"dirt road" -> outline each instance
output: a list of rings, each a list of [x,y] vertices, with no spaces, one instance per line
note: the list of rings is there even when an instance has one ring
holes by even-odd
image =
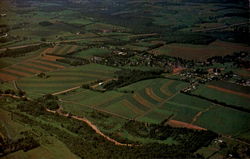
[[[103,137],[107,140],[115,144],[115,145],[122,146],[135,146],[131,144],[127,144],[121,143],[111,138],[103,133],[92,123],[87,119],[82,117],[76,116],[72,115],[74,116],[69,116],[69,114],[62,113],[61,108],[60,108],[56,111],[48,109],[46,109],[46,111],[52,113],[56,114],[57,113],[62,116],[67,117],[68,117],[81,121],[85,123],[89,126],[98,134]]]
[[[53,93],[52,95],[58,95],[72,91],[77,89],[81,88],[81,86],[78,86],[71,88],[58,92]]]

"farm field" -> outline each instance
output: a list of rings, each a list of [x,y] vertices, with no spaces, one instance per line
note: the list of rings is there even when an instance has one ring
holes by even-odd
[[[57,45],[51,49],[47,52],[48,54],[61,55],[66,55],[71,53],[74,52],[79,49],[79,46],[75,45],[65,45],[59,46],[61,45]]]
[[[104,0],[0,0],[0,158],[7,159],[53,159],[108,158],[130,159],[145,158],[181,158],[185,159],[196,158],[216,159],[233,158],[250,158],[249,152],[250,148],[250,101],[250,79],[249,12],[248,1],[218,0],[163,0],[157,1],[139,0]]]
[[[208,129],[213,130],[219,133],[230,135],[235,135],[239,137],[240,137],[242,133],[247,132],[249,129],[250,128],[248,122],[249,124],[250,118],[248,114],[248,113],[243,112],[228,108],[220,107],[217,106],[217,107],[212,108],[211,110],[204,113],[203,113],[195,123],[196,124],[202,126],[206,126]],[[233,120],[230,119],[234,118],[233,119]],[[247,138],[248,140],[250,139],[248,138]]]
[[[89,59],[94,56],[97,55],[97,56],[99,55],[103,55],[111,53],[111,51],[107,49],[101,48],[92,48],[78,52],[72,55],[75,57],[85,58]]]
[[[9,81],[16,80],[20,78],[32,76],[39,73],[43,72],[47,72],[60,69],[63,69],[68,66],[67,65],[57,62],[56,59],[62,59],[62,57],[54,56],[50,55],[46,55],[47,52],[50,48],[42,50],[39,51],[38,55],[37,55],[33,57],[28,59],[28,58],[20,62],[15,63],[10,66],[0,69],[0,80],[3,81]]]
[[[249,109],[249,95],[248,93],[240,92],[233,90],[210,85],[203,85],[205,86],[201,86],[196,90],[193,93],[197,95],[203,96],[207,98],[213,99],[218,101],[223,102],[230,105],[234,105],[239,107],[243,107],[244,108]]]
[[[128,87],[136,89],[134,94],[128,95],[125,93],[112,92],[100,93],[88,90],[79,90],[67,95],[61,95],[58,97],[62,99],[62,104],[66,111],[75,114],[84,114],[92,109],[107,113],[113,116],[128,119],[135,119],[139,121],[150,123],[160,123],[166,119],[181,121],[188,124],[212,130],[216,132],[226,134],[228,135],[241,133],[249,129],[246,125],[249,120],[246,113],[231,109],[222,107],[201,99],[183,94],[178,94],[170,99],[168,101],[169,96],[164,96],[164,94],[158,90],[159,92],[156,96],[163,101],[158,101],[144,91],[140,91],[140,85],[145,84],[148,88],[150,84],[150,80],[137,83],[120,89],[123,90],[132,91]],[[235,120],[229,120],[233,115]],[[164,79],[157,79],[163,83]],[[153,110],[147,113],[145,113],[151,109],[152,106]],[[157,95],[161,93],[161,98]],[[221,113],[223,117],[219,117]],[[217,118],[215,118],[214,119],[214,114]],[[212,122],[206,122],[208,121],[214,121]],[[217,119],[219,120],[216,124]]]
[[[246,45],[232,43],[219,41],[214,41],[216,42],[213,42],[208,45],[199,45],[181,44],[175,43],[166,45],[151,51],[152,54],[163,55],[167,55],[177,57],[181,57],[183,58],[192,60],[193,59],[200,60],[204,60],[210,57],[215,56],[223,56],[234,53],[234,52],[239,50],[244,51],[250,51],[249,47]]]
[[[233,125],[238,126],[237,130],[241,131],[247,128],[244,123],[236,125],[236,122],[229,120],[225,123],[221,123],[216,127],[211,127],[211,123],[206,125],[206,122],[202,122],[204,117],[211,112],[222,109],[227,109],[202,99],[178,93],[178,91],[185,87],[186,84],[178,81],[173,81],[165,79],[154,79],[152,80],[146,80],[118,89],[118,92],[113,92],[101,93],[88,90],[80,90],[80,89],[72,94],[58,96],[68,105],[64,108],[69,112],[74,113],[84,112],[90,108],[93,108],[121,118],[135,119],[139,121],[154,123],[160,123],[164,120],[169,118],[170,119],[184,122],[192,125],[192,124],[221,133],[233,134],[235,133],[233,129],[227,129],[227,127],[234,127]],[[224,112],[228,118],[233,110],[229,109]],[[134,93],[117,93],[120,92],[130,92],[134,90]],[[240,120],[247,121],[243,116]],[[210,120],[208,116],[206,120]],[[221,129],[217,129],[217,127],[221,127]],[[238,112],[240,117],[241,112]],[[210,116],[211,120],[214,117]],[[228,131],[223,132],[224,129]]]
[[[88,82],[104,79],[108,79],[113,77],[113,72],[117,70],[117,69],[109,67],[104,67],[97,64],[88,64],[90,65],[86,65],[78,67],[71,67],[56,71],[46,73],[47,78],[41,78],[36,76],[24,78],[18,81],[17,84],[20,88],[26,91],[31,95],[36,96],[44,94],[53,93],[65,90],[73,87],[80,86],[85,83],[90,83]],[[63,77],[67,76],[66,77],[68,78],[61,78]],[[34,88],[38,88],[36,89],[34,91]]]

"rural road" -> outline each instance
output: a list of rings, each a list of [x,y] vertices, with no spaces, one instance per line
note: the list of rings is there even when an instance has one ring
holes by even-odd
[[[100,131],[97,127],[98,126],[96,126],[87,119],[82,117],[71,115],[73,116],[69,116],[69,114],[62,113],[62,107],[60,106],[56,111],[48,109],[47,107],[46,110],[46,111],[52,113],[56,114],[57,113],[62,116],[74,119],[81,121],[85,123],[89,126],[98,134],[103,137],[107,140],[115,144],[115,145],[122,146],[130,146],[128,147],[135,146],[139,146],[137,145],[121,143],[111,138]],[[13,98],[20,99],[21,97],[9,94],[3,94],[0,96],[8,96]],[[30,100],[32,99],[27,99]]]
[[[58,92],[53,93],[52,95],[58,95],[72,91],[77,89],[81,88],[81,86],[78,86],[71,88]]]
[[[85,123],[89,126],[98,134],[103,137],[107,140],[115,144],[115,145],[122,146],[134,146],[136,145],[128,144],[121,143],[111,138],[103,133],[93,124],[87,119],[82,117],[71,115],[73,116],[69,116],[69,114],[65,114],[61,112],[62,108],[60,107],[59,109],[55,111],[53,110],[51,110],[46,108],[46,111],[52,113],[56,114],[57,113],[62,116],[67,117],[68,117],[81,121]]]
[[[107,140],[115,144],[115,145],[122,146],[138,146],[140,145],[127,144],[121,143],[109,137],[101,132],[95,125],[91,123],[88,119],[76,116],[71,116],[71,118],[78,120],[79,120],[86,123],[88,125],[98,134],[102,136]],[[234,138],[230,136],[227,136],[222,134],[223,137],[236,141],[243,144],[250,145],[250,143],[248,143],[244,141]],[[14,95],[7,94],[5,94],[0,95],[1,96],[7,96],[18,99],[22,98]],[[61,112],[62,108],[61,106],[58,110],[59,110],[60,115],[67,117],[69,117],[69,115],[68,114],[64,114]],[[47,112],[54,113],[54,114],[58,112],[57,111],[53,111],[53,110],[46,109]],[[26,99],[30,100],[32,99],[28,98]]]

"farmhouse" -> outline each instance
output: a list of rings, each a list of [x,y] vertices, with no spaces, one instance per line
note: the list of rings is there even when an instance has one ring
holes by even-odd
[[[0,13],[1,17],[6,17],[8,15],[6,14],[1,14]]]

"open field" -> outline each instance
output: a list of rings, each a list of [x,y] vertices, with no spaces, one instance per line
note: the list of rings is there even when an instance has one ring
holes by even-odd
[[[228,108],[220,107],[215,107],[212,109],[202,114],[199,118],[195,123],[196,124],[200,126],[205,127],[209,129],[223,134],[234,135],[238,134],[240,138],[241,133],[243,133],[249,130],[249,124],[250,118],[248,113],[246,113],[232,109]]]
[[[76,57],[86,58],[88,59],[93,56],[98,55],[96,56],[101,55],[103,55],[111,53],[111,51],[107,49],[101,48],[89,48],[91,49],[84,50],[80,52],[78,52],[75,54],[72,55]]]
[[[249,109],[249,94],[247,93],[243,93],[236,91],[228,89],[222,88],[216,86],[204,85],[206,86],[201,86],[196,90],[193,93],[197,95],[203,96],[207,98],[213,99],[218,101],[223,102],[230,105],[234,105],[240,107],[246,108]]]
[[[225,81],[216,81],[208,83],[210,85],[208,86],[213,86],[218,87],[226,90],[223,91],[229,90],[227,91],[233,91],[230,93],[234,94],[232,93],[236,93],[237,96],[237,92],[238,92],[242,93],[238,95],[242,96],[241,95],[244,97],[247,97],[250,91],[250,88],[247,86],[243,86],[229,82]]]
[[[103,79],[107,79],[112,78],[113,74],[113,72],[118,69],[108,67],[104,67],[97,64],[88,64],[90,65],[85,65],[83,66],[66,68],[62,70],[55,71],[46,73],[47,78],[41,78],[36,76],[24,78],[20,80],[17,82],[19,87],[25,91],[26,91],[31,95],[40,95],[49,93],[53,93],[65,90],[74,87],[82,85],[84,83],[88,83],[92,81]],[[34,87],[38,89],[34,90]],[[63,78],[66,77],[68,78]]]
[[[250,52],[250,48],[246,45],[232,43],[219,41],[216,41],[208,45],[201,45],[181,44],[175,44],[177,43],[172,44],[168,44],[166,45],[151,51],[152,54],[154,54],[161,55],[159,54],[177,57],[181,57],[187,59],[205,60],[206,59],[213,56],[224,56],[239,51],[245,51]]]

